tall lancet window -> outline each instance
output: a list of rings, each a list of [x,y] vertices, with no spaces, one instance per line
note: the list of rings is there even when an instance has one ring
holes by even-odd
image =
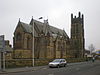
[[[21,33],[17,33],[16,37],[16,41],[20,41],[22,37]]]
[[[30,49],[30,39],[31,38],[27,37],[27,49]]]
[[[16,45],[15,45],[17,49],[23,48],[22,47],[22,34],[21,33],[17,33],[16,36],[15,41]]]

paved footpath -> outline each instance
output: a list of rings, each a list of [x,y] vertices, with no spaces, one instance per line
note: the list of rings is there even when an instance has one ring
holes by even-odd
[[[47,66],[37,66],[35,67],[27,67],[17,68],[5,69],[5,71],[0,71],[0,75],[4,74],[13,73],[22,72],[26,72],[38,70],[43,68]]]
[[[0,71],[0,75],[5,74],[12,73],[25,72],[33,71],[38,70],[43,68],[48,67],[47,65],[45,66],[41,66],[29,67],[17,68],[5,69],[5,71]],[[88,62],[79,62],[77,63],[69,63],[66,65],[74,65],[86,63]]]

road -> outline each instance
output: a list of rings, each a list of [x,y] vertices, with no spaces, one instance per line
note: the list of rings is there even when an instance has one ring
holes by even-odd
[[[69,64],[65,67],[57,68],[50,68],[47,66],[46,66],[41,69],[37,69],[39,70],[24,72],[14,73],[2,74],[5,75],[100,75],[100,61],[95,61],[94,63],[90,62],[86,62],[78,63]]]

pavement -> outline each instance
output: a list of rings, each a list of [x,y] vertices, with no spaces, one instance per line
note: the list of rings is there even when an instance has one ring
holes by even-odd
[[[37,70],[48,67],[47,65],[45,66],[39,66],[31,67],[27,67],[17,68],[5,69],[5,71],[0,71],[0,74],[5,74],[12,73],[25,72],[33,71]],[[72,66],[70,65],[74,65],[86,63],[88,62],[79,62],[77,63],[70,63],[66,64]]]
[[[33,67],[27,67],[17,68],[5,69],[4,71],[0,71],[0,75],[2,74],[15,73],[22,72],[26,72],[38,70],[46,67],[47,66],[37,66]]]

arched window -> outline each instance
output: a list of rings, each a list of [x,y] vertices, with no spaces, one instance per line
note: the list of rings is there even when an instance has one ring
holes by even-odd
[[[22,47],[22,34],[21,33],[17,33],[15,37],[16,37],[15,40],[16,43],[15,46],[17,49],[21,49]]]
[[[30,49],[30,39],[31,38],[27,37],[27,49]]]
[[[17,41],[21,40],[21,37],[22,39],[21,33],[17,33],[16,38]]]

